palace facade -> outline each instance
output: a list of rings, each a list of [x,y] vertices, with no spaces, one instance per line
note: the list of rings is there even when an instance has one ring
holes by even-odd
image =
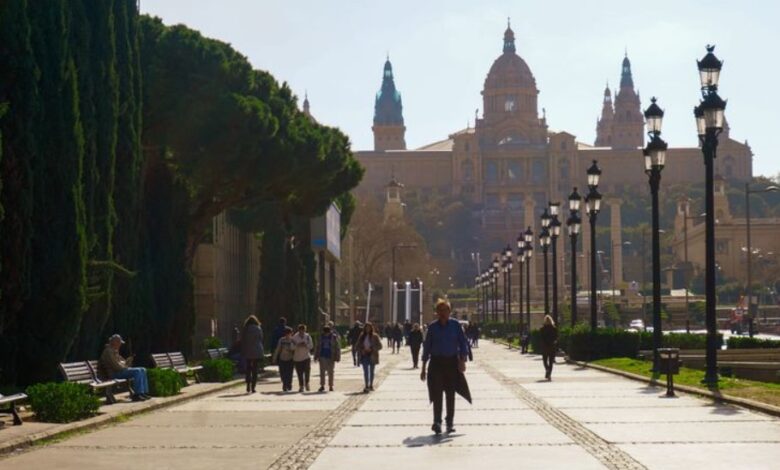
[[[367,170],[357,194],[384,197],[386,184],[394,178],[405,186],[405,191],[425,196],[441,195],[461,200],[473,208],[474,222],[479,228],[480,248],[498,250],[529,225],[538,234],[539,215],[549,201],[563,201],[576,185],[582,195],[586,193],[586,168],[596,159],[603,172],[599,190],[606,198],[602,210],[612,209],[613,243],[620,242],[619,198],[629,188],[647,186],[641,150],[644,145],[645,133],[641,99],[636,91],[629,58],[624,56],[618,90],[605,89],[595,142],[591,144],[582,142],[569,132],[550,130],[545,114],[538,109],[539,90],[530,66],[517,54],[514,31],[508,26],[504,34],[501,54],[496,58],[486,76],[482,93],[482,115],[469,127],[455,131],[444,139],[413,149],[406,148],[402,100],[396,87],[390,60],[385,61],[381,88],[376,97],[373,125],[374,149],[356,152],[356,156]],[[735,182],[748,181],[752,175],[752,153],[749,145],[731,139],[727,127],[721,136],[715,173]],[[691,148],[669,148],[664,183],[700,183],[704,177],[701,149]],[[465,258],[469,253],[456,254]]]

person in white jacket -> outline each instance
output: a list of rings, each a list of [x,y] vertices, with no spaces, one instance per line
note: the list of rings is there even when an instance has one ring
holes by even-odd
[[[293,354],[293,361],[299,384],[299,392],[307,391],[311,390],[309,384],[311,364],[311,353],[314,347],[311,336],[307,332],[307,328],[305,324],[300,324],[297,329],[297,333],[292,337],[292,341],[294,349]]]

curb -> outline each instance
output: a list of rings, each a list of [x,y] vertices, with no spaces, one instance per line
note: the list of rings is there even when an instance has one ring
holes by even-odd
[[[0,443],[0,458],[5,457],[10,453],[28,448],[43,440],[55,439],[61,436],[75,432],[90,431],[115,423],[128,417],[177,405],[215,393],[223,391],[244,383],[244,379],[235,379],[206,390],[197,391],[191,394],[179,395],[172,397],[165,397],[163,401],[156,401],[145,406],[132,409],[123,413],[115,414],[106,413],[83,420],[65,424],[55,429],[45,430],[40,432],[18,437],[5,442]],[[276,374],[267,372],[259,377],[268,377]]]
[[[736,405],[756,411],[771,415],[776,417],[780,417],[780,407],[762,403],[753,400],[725,395],[721,393],[708,391],[685,385],[680,385],[674,384],[675,389],[690,394],[712,399],[717,402]],[[664,388],[666,387],[665,380],[663,383],[651,378],[623,371],[585,362],[571,360],[567,358],[565,362],[572,364],[614,374],[633,380]]]

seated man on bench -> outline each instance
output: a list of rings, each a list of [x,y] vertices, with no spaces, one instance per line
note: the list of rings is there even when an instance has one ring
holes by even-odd
[[[142,367],[131,367],[133,358],[132,356],[127,359],[123,358],[119,352],[120,346],[125,343],[120,335],[114,334],[109,339],[99,360],[99,367],[110,379],[132,379],[134,394],[130,396],[133,402],[149,400],[151,398],[148,394],[148,382],[146,369]]]

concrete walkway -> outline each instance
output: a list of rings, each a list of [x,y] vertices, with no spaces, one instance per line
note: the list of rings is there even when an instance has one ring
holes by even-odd
[[[732,406],[716,405],[695,397],[661,398],[663,391],[607,373],[558,364],[551,382],[542,381],[541,360],[483,341],[467,373],[474,398],[473,406],[458,398],[455,434],[433,437],[430,428],[432,414],[418,370],[412,370],[405,349],[402,355],[383,354],[375,393],[362,394],[361,372],[346,359],[337,368],[336,393],[280,394],[278,379],[260,386],[261,394],[247,395],[237,388],[165,410],[153,412],[127,422],[0,460],[0,468],[123,468],[144,469],[283,468],[344,469],[366,467],[403,469],[458,468],[650,468],[654,469],[737,468],[764,469],[777,468],[780,457],[780,420]],[[315,373],[312,390],[319,385]]]

